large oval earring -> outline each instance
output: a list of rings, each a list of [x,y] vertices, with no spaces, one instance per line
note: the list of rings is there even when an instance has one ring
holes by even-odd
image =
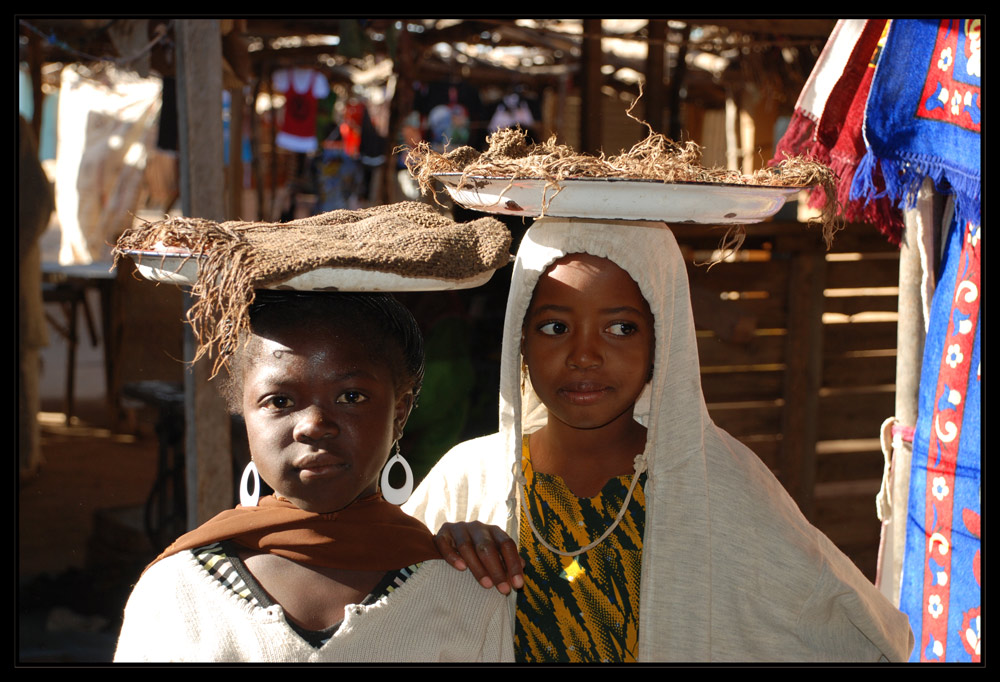
[[[254,462],[251,460],[243,472],[240,484],[240,502],[243,507],[254,507],[258,505],[260,495],[261,483],[258,471]],[[248,490],[248,482],[252,479],[253,485],[252,490]]]
[[[383,469],[380,482],[383,498],[390,503],[399,506],[406,502],[412,493],[414,481],[412,471],[406,460],[400,454],[399,442],[397,440],[395,454],[390,458]],[[390,485],[389,478],[390,469],[396,464],[400,464],[404,468],[405,476],[405,482],[400,488],[394,488]]]

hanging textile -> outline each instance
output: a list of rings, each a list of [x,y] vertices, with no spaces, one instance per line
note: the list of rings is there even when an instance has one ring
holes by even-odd
[[[982,116],[981,69],[981,19],[892,20],[870,87],[864,117],[865,154],[853,179],[851,200],[875,201],[887,199],[904,209],[914,208],[920,186],[929,179],[939,193],[951,196],[955,210],[941,229],[947,236],[928,323],[920,383],[918,413],[911,464],[906,535],[900,591],[900,609],[907,613],[917,642],[911,661],[979,661],[981,640],[980,505],[980,396],[981,384],[979,330],[981,215],[980,137]]]
[[[914,437],[906,541],[899,607],[909,616],[916,643],[910,661],[952,661],[975,662],[980,661],[982,576],[980,570],[981,464],[981,386],[980,301],[982,292],[980,274],[981,226],[953,219],[933,301],[921,375],[919,414]]]
[[[285,97],[284,114],[275,142],[278,147],[294,152],[305,153],[312,153],[318,148],[317,129],[318,102],[326,97],[330,91],[328,82],[324,75],[311,69],[302,69],[286,70],[275,71],[273,78],[273,87]]]
[[[797,100],[792,118],[786,131],[777,145],[773,165],[787,156],[812,155],[817,124],[824,111],[828,97],[842,75],[865,25],[866,20],[839,20],[833,30]],[[817,160],[823,161],[822,155],[814,155]]]
[[[863,199],[851,200],[850,192],[857,169],[866,152],[863,130],[863,125],[868,97],[889,26],[887,20],[868,20],[842,77],[836,85],[817,127],[816,144],[819,149],[828,150],[828,163],[838,177],[837,198],[842,208],[842,215],[848,222],[864,222],[874,225],[895,245],[899,245],[903,230],[902,213],[888,196],[871,200]],[[877,190],[883,190],[886,185],[878,168],[872,173],[872,181]],[[811,196],[810,206],[821,209],[824,198],[821,192],[814,191]]]
[[[161,80],[157,78],[140,78],[133,73],[110,66],[94,69],[72,63],[62,70],[58,107],[55,200],[61,231],[59,263],[63,265],[84,264],[111,259],[110,246],[124,230],[132,226],[134,213],[140,197],[148,151],[156,142],[156,125],[161,107]]]
[[[917,193],[924,178],[931,178],[939,192],[954,195],[958,221],[980,224],[980,131],[982,115],[981,68],[981,19],[946,19],[941,20],[893,20],[872,83],[865,114],[864,133],[867,150],[852,183],[851,198],[871,200],[886,196],[906,208],[914,207]],[[884,191],[875,185],[875,169],[880,169],[886,185]]]
[[[891,20],[885,32],[872,20],[850,34],[840,21],[799,99],[793,123],[778,147],[779,153],[803,154],[827,161],[838,175],[845,216],[873,224],[897,244],[902,226],[899,210],[912,208],[925,181],[950,198],[955,209],[938,228],[948,237],[940,266],[924,262],[927,273],[937,273],[924,350],[918,410],[909,475],[909,497],[900,588],[900,609],[907,613],[917,642],[911,661],[979,661],[981,646],[980,520],[981,516],[981,387],[979,325],[981,224],[981,19],[951,20]]]
[[[772,166],[786,156],[803,155],[829,165],[838,177],[837,196],[844,218],[851,222],[863,221],[876,225],[894,243],[898,245],[903,226],[901,211],[887,198],[850,200],[850,191],[856,170],[866,151],[862,130],[867,99],[889,22],[882,20],[843,20],[839,21],[801,93],[790,126],[778,144]],[[810,194],[808,206],[821,209],[827,200],[823,188],[816,188]],[[885,188],[877,168],[872,180],[878,188]]]

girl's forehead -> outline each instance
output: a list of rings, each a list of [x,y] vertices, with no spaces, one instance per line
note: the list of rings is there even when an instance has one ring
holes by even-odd
[[[305,345],[311,350],[335,349],[350,340],[341,328],[321,320],[288,322],[252,332],[247,351],[248,357],[251,361],[264,357],[271,357],[277,352],[293,353],[300,352]]]
[[[583,276],[596,277],[622,275],[631,278],[623,268],[610,259],[586,253],[573,253],[562,256],[551,263],[546,269],[542,276],[556,277],[565,276],[561,273],[576,273],[578,277]]]
[[[609,259],[584,253],[566,255],[553,262],[540,277],[534,291],[533,301],[540,296],[555,295],[562,293],[576,292],[587,296],[598,295],[640,300],[646,303],[638,285],[628,272]]]

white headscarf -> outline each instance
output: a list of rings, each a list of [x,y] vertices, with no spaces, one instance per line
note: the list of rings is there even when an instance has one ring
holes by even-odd
[[[546,219],[539,219],[523,238],[514,267],[506,315],[501,362],[500,433],[457,445],[428,476],[406,508],[435,529],[444,521],[476,520],[503,526],[513,538],[518,539],[517,489],[514,474],[521,467],[521,437],[546,423],[546,412],[527,380],[522,381],[520,345],[523,321],[538,279],[551,263],[567,254],[585,253],[612,260],[636,281],[654,316],[655,340],[653,377],[637,402],[634,417],[647,428],[645,501],[646,505],[639,615],[639,659],[646,661],[834,661],[905,660],[913,643],[907,621],[824,535],[811,526],[767,467],[746,447],[712,422],[704,402],[686,266],[672,232],[663,223]],[[594,529],[593,541],[606,529]]]

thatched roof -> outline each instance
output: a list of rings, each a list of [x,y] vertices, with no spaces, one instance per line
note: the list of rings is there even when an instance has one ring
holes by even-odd
[[[312,66],[325,70],[334,81],[355,82],[392,72],[382,63],[396,54],[403,32],[416,57],[408,60],[413,79],[427,81],[458,76],[465,82],[478,86],[510,84],[513,80],[540,88],[579,72],[584,34],[584,19],[361,19],[282,17],[222,19],[223,45],[231,79],[248,81],[262,64]],[[708,107],[718,106],[726,90],[738,90],[751,83],[782,101],[795,99],[834,25],[834,19],[605,19],[601,23],[605,83],[620,91],[637,92],[637,82],[644,71],[650,42],[665,44],[665,65],[668,81],[683,59],[686,98]],[[129,60],[139,68],[168,74],[172,68],[170,19],[147,18],[139,19],[63,19],[21,17],[22,55],[26,61],[31,44],[43,52],[43,61]]]

